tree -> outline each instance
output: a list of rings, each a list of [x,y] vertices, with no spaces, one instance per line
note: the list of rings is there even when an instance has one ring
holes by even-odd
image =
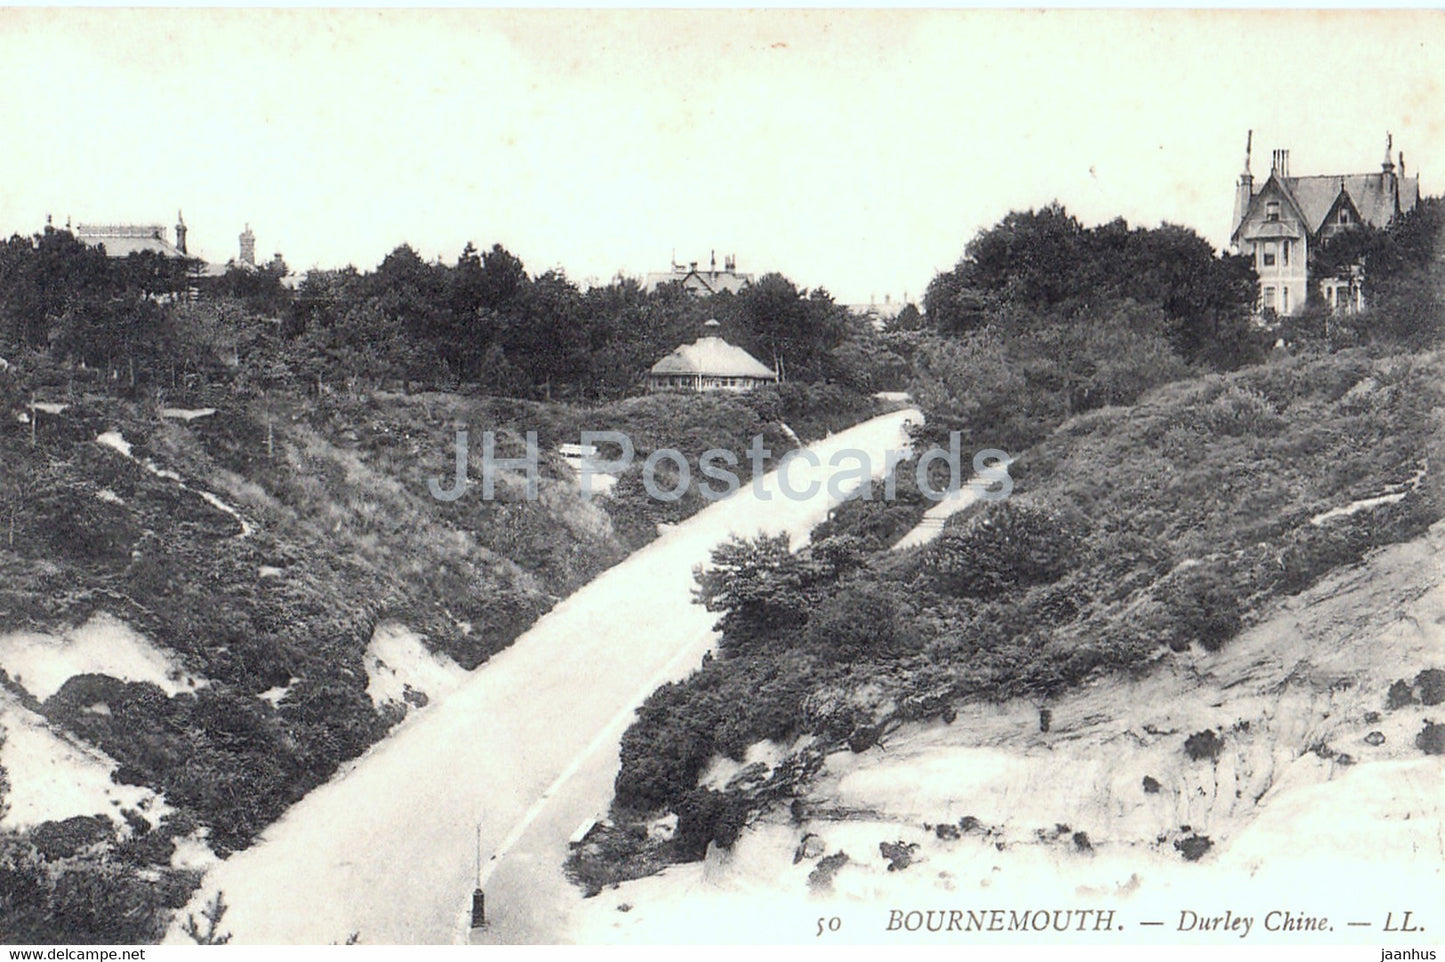
[[[733,538],[713,550],[711,565],[695,569],[695,599],[710,611],[723,613],[716,626],[723,635],[720,647],[726,652],[755,649],[768,638],[803,625],[807,619],[808,601],[798,593],[796,581],[787,576],[792,558],[787,534],[773,536],[762,535],[754,539]]]
[[[916,304],[910,302],[901,309],[896,315],[885,322],[885,330],[889,333],[918,331],[923,329],[925,321]]]
[[[1122,301],[1158,306],[1168,321],[1170,339],[1186,360],[1203,360],[1228,369],[1258,357],[1248,328],[1255,287],[1254,267],[1246,257],[1216,256],[1209,244],[1188,228],[1167,224],[1152,229],[1130,228],[1121,218],[1087,230],[1057,202],[1039,210],[1011,213],[996,226],[980,232],[967,246],[964,257],[952,271],[934,277],[924,298],[928,325],[940,333],[958,335],[1006,320],[1014,327],[1089,322],[1091,318],[1108,317]]]
[[[828,293],[821,289],[808,293],[799,289],[780,273],[768,273],[746,287],[732,299],[733,315],[746,333],[744,347],[754,347],[766,363],[770,362],[782,379],[815,380],[825,372],[821,364],[825,354],[840,343],[846,326],[846,311],[836,306]]]
[[[51,333],[62,317],[75,312],[90,310],[110,297],[118,288],[109,260],[103,251],[84,244],[68,232],[47,228],[45,232],[30,238],[14,235],[0,249],[0,336],[11,345],[41,348],[48,347]]]

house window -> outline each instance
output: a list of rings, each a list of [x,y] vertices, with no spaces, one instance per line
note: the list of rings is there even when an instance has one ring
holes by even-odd
[[[1270,222],[1276,222],[1280,220],[1280,203],[1277,201],[1270,201],[1266,203],[1266,220]]]
[[[1288,314],[1290,301],[1289,296],[1289,287],[1285,287],[1281,289],[1281,313]]]
[[[1274,266],[1276,262],[1276,253],[1273,242],[1265,245],[1263,252],[1262,259],[1263,266]]]
[[[1284,266],[1289,266],[1290,262],[1290,251],[1292,244],[1292,242],[1288,240],[1282,241],[1282,262]]]
[[[1262,302],[1263,310],[1272,312],[1275,308],[1275,288],[1272,286],[1266,286],[1263,290]]]
[[[1350,213],[1348,208],[1340,208],[1338,220],[1340,224],[1349,224],[1351,221]]]

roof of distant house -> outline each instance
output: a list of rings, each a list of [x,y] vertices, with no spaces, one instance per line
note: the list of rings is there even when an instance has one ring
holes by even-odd
[[[1311,232],[1319,232],[1342,190],[1346,192],[1355,209],[1366,223],[1377,228],[1388,226],[1395,213],[1395,197],[1379,173],[1342,175],[1321,175],[1281,178],[1283,185],[1290,193],[1303,214]],[[1419,180],[1418,176],[1399,179],[1399,199],[1401,212],[1407,212],[1414,208],[1418,195]]]
[[[1270,183],[1274,183],[1299,212],[1310,235],[1319,234],[1343,194],[1364,223],[1376,228],[1386,228],[1397,214],[1393,180],[1398,186],[1399,213],[1409,213],[1416,206],[1420,196],[1419,176],[1388,178],[1380,173],[1333,175],[1287,176],[1273,170],[1264,187],[1254,194],[1248,209],[1235,228],[1235,240],[1249,218],[1249,213],[1258,209]],[[1268,222],[1256,226],[1248,236],[1249,240],[1274,239],[1297,236],[1295,232],[1282,222]]]
[[[75,226],[74,233],[77,239],[94,246],[103,246],[109,257],[125,257],[133,253],[152,252],[166,257],[181,258],[188,256],[166,239],[164,226],[158,225],[82,225]]]
[[[699,269],[694,263],[689,268],[676,264],[671,272],[651,272],[646,275],[643,284],[643,289],[647,292],[655,291],[659,286],[669,283],[681,283],[684,287],[697,293],[714,294],[723,292],[738,293],[753,281],[752,274],[738,272],[734,267],[719,269],[715,267]]]
[[[776,373],[743,349],[730,344],[717,335],[708,334],[691,344],[680,347],[650,368],[653,375],[698,374],[712,376],[776,380]]]

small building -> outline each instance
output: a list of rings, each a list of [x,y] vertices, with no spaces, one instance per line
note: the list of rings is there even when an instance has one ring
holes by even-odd
[[[687,391],[692,392],[723,391],[746,392],[764,384],[776,383],[778,378],[776,373],[743,349],[728,343],[716,333],[720,323],[711,319],[705,326],[707,333],[697,341],[680,347],[651,367],[648,377],[648,391]]]

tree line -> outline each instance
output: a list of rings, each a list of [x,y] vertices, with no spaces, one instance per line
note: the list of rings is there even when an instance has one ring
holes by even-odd
[[[869,340],[875,333],[822,289],[804,290],[780,274],[767,274],[740,292],[698,299],[673,282],[649,291],[628,277],[582,289],[558,269],[530,275],[520,259],[498,244],[483,252],[469,243],[454,262],[428,261],[405,243],[389,253],[375,269],[312,270],[294,287],[285,283],[284,265],[245,270],[233,267],[220,277],[201,276],[197,263],[145,254],[113,259],[59,229],[30,237],[14,236],[0,246],[0,352],[39,352],[53,359],[105,370],[134,384],[238,378],[267,387],[341,381],[399,385],[406,389],[475,386],[487,393],[528,398],[603,400],[631,394],[644,385],[647,368],[676,347],[702,335],[704,321],[718,319],[722,335],[778,370],[783,378],[806,384],[834,380],[869,382],[872,350],[835,351],[851,340]]]

